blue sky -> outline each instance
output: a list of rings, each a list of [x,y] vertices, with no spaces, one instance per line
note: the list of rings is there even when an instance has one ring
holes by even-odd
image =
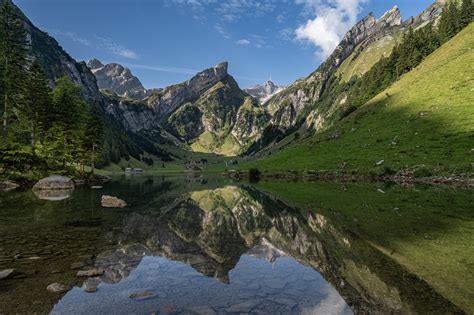
[[[270,78],[278,84],[288,84],[299,78],[307,75],[315,69],[353,23],[372,12],[378,17],[395,5],[400,7],[404,19],[418,14],[435,0],[40,0],[13,0],[38,27],[54,36],[70,55],[78,60],[97,58],[106,63],[117,62],[128,66],[147,88],[162,87],[186,80],[195,73],[223,61],[229,61],[229,71],[236,79],[241,87],[247,87],[264,81]]]

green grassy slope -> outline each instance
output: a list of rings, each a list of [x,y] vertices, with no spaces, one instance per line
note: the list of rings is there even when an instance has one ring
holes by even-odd
[[[367,72],[381,59],[390,55],[395,45],[399,43],[402,37],[402,31],[393,35],[388,35],[370,44],[363,49],[361,48],[356,49],[354,53],[342,63],[336,73],[337,76],[341,77],[343,81],[348,82],[354,75],[361,76]]]
[[[280,172],[291,169],[302,170],[356,170],[362,173],[366,173],[377,168],[397,170],[416,167],[434,171],[438,174],[455,172],[459,173],[464,172],[473,173],[474,151],[474,24],[472,24],[426,59],[419,67],[404,76],[397,82],[329,130],[304,141],[292,145],[268,158],[247,164],[244,168],[257,167],[263,170]],[[385,160],[384,165],[376,166],[377,161]]]

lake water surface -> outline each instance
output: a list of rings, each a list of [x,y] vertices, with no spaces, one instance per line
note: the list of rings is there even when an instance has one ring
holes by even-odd
[[[41,200],[29,190],[0,193],[0,270],[15,269],[14,274],[0,281],[0,314],[32,313],[47,314],[351,314],[393,313],[398,314],[474,314],[474,190],[423,186],[405,187],[380,184],[280,182],[239,183],[216,176],[140,176],[118,177],[100,189],[78,186],[68,199],[55,201]],[[101,195],[119,196],[130,204],[124,209],[105,209],[100,206]],[[54,282],[70,287],[65,293],[51,293],[45,288]],[[94,271],[89,277],[77,277],[78,271]]]

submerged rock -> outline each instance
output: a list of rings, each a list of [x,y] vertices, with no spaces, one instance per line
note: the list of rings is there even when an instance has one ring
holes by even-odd
[[[116,197],[105,195],[103,195],[101,201],[101,203],[102,207],[111,208],[123,208],[127,206],[127,203],[123,200]]]
[[[5,269],[7,270],[0,271],[0,280],[8,279],[8,278],[13,276],[15,274],[15,270],[13,269]]]
[[[144,292],[133,293],[128,296],[132,299],[139,300],[143,300],[155,296],[155,294],[151,291],[142,291]]]
[[[47,290],[50,292],[55,293],[62,293],[66,292],[70,290],[70,287],[62,284],[56,283],[54,283],[47,286]]]
[[[97,292],[98,288],[97,290],[97,287],[85,287],[84,290],[86,293],[93,293]]]
[[[195,314],[202,315],[217,315],[217,312],[208,306],[196,306],[188,309],[190,311]]]

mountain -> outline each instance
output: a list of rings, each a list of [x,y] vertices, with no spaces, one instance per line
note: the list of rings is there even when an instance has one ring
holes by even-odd
[[[473,169],[472,156],[474,104],[474,82],[472,77],[474,61],[474,22],[469,26],[426,58],[418,67],[402,76],[399,80],[358,109],[327,130],[313,135],[304,141],[288,147],[274,154],[269,158],[255,162],[248,166],[279,172],[284,172],[289,169],[311,172],[310,170],[329,170],[349,174],[353,172],[377,175],[403,174],[399,176],[429,177],[433,174],[451,176],[460,173],[462,177],[469,176]]]
[[[233,77],[228,74],[228,63],[224,62],[203,71],[186,81],[160,90],[155,90],[141,102],[128,102],[122,99],[109,100],[107,111],[115,117],[127,129],[136,133],[150,134],[160,129],[189,149],[197,152],[214,153],[229,155],[235,155],[241,153],[260,133],[268,118],[265,110],[261,108],[257,101],[240,89]]]
[[[137,77],[133,76],[130,70],[117,63],[112,63],[105,65],[95,58],[87,62],[87,65],[97,79],[97,84],[100,89],[107,89],[112,91],[121,96],[133,99],[142,99],[147,96],[148,92]]]
[[[282,90],[286,87],[282,86],[278,86],[273,82],[270,79],[263,84],[260,84],[255,86],[244,89],[244,91],[255,98],[259,103],[263,104],[274,95]]]
[[[343,91],[334,91],[338,88],[333,88],[338,81],[348,81],[354,76],[359,76],[368,71],[380,59],[389,55],[397,43],[409,27],[416,28],[438,19],[444,5],[440,2],[436,2],[418,16],[403,22],[399,8],[395,6],[378,19],[371,12],[347,32],[343,39],[326,61],[315,71],[305,78],[298,80],[269,99],[265,104],[272,118],[257,142],[250,147],[248,154],[253,154],[266,147],[270,147],[277,143],[296,130],[302,129],[302,133],[320,131],[328,128],[338,120],[342,112],[346,110],[347,93]]]
[[[101,92],[98,86],[96,77],[88,67],[85,62],[79,62],[72,58],[58,43],[55,39],[39,29],[28,19],[18,7],[13,4],[13,13],[24,27],[28,41],[27,52],[29,61],[36,59],[41,65],[47,77],[51,87],[55,87],[57,79],[66,76],[70,78],[73,82],[81,88],[81,93],[84,99],[91,107],[95,107],[100,114],[104,124],[103,147],[101,161],[97,166],[103,166],[112,162],[117,163],[122,159],[129,159],[133,157],[140,160],[146,155],[152,155],[163,160],[170,160],[172,155],[166,150],[162,148],[160,143],[155,142],[150,139],[128,131],[111,115],[106,111],[107,103],[107,99]],[[0,5],[2,2],[11,0],[0,0]],[[98,62],[94,62],[96,67]]]
[[[98,105],[101,101],[101,96],[97,86],[95,76],[90,72],[85,63],[74,60],[58,43],[55,39],[39,29],[28,19],[18,7],[14,6],[15,13],[21,21],[26,31],[29,44],[27,47],[28,56],[30,60],[36,59],[40,63],[48,78],[51,86],[54,87],[57,79],[66,76],[70,77],[74,83],[80,86],[83,97],[89,103]],[[0,4],[5,1],[1,0]]]

